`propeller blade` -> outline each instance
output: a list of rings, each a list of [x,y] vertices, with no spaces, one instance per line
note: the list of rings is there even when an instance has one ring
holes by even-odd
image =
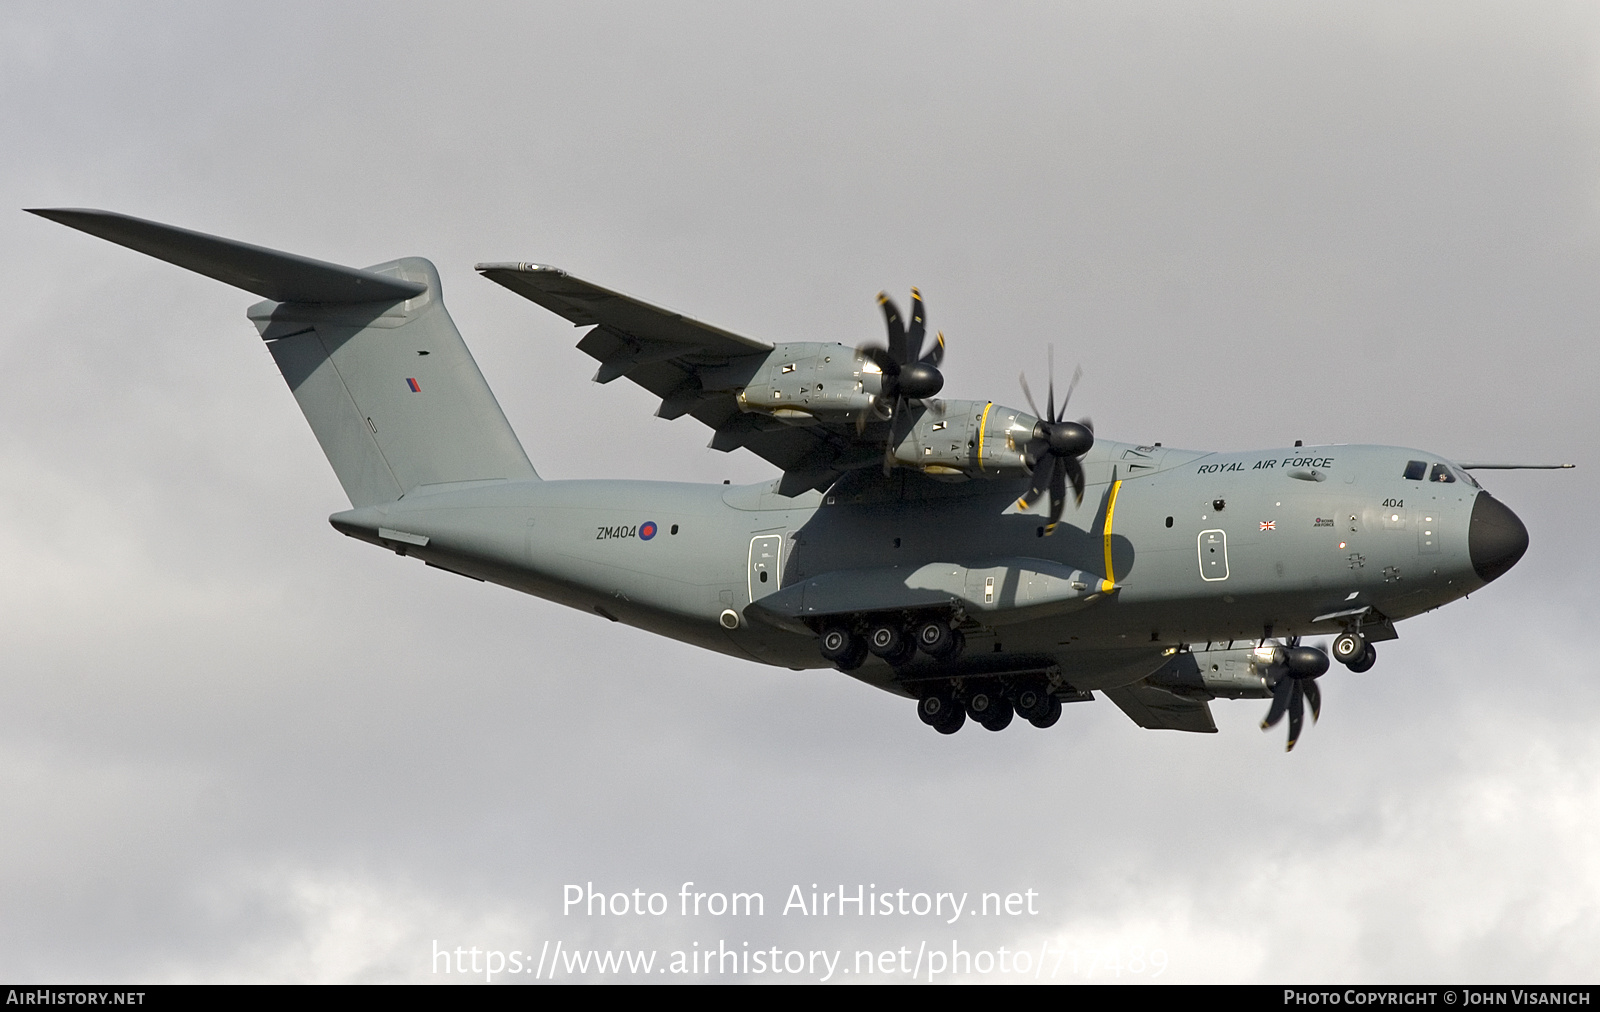
[[[1059,420],[1056,414],[1053,381],[1053,343],[1047,349],[1049,379],[1047,407],[1048,416],[1047,421],[1052,424]]]
[[[1082,377],[1083,373],[1081,366],[1076,366],[1073,376],[1061,406],[1064,415],[1068,403],[1079,381]]]
[[[1029,487],[1019,501],[1020,506],[1025,509],[1036,503],[1048,486],[1054,459],[1041,449],[1037,457],[1033,456],[1034,444],[1030,443],[1024,454],[1033,461]]]
[[[1303,694],[1302,679],[1291,679],[1293,685],[1288,712],[1289,720],[1289,727],[1286,751],[1292,751],[1300,735],[1303,722]]]
[[[1053,461],[1050,483],[1050,517],[1047,527],[1048,534],[1060,520],[1064,507],[1068,460],[1057,456]]]
[[[902,365],[896,361],[888,350],[874,346],[863,346],[857,349],[868,359],[878,366],[884,376],[888,378],[898,377]]]
[[[936,342],[920,360],[922,363],[938,367],[942,362],[945,352],[945,342],[943,333],[939,332],[936,337]]]
[[[897,397],[893,404],[893,410],[889,420],[888,434],[886,438],[883,466],[883,473],[887,478],[891,474],[895,459],[894,454],[896,421],[900,416],[900,409],[904,399]]]
[[[906,361],[904,353],[905,339],[905,329],[897,306],[884,292],[880,292],[878,300],[885,316],[888,339],[889,354],[894,358],[897,364]]]
[[[1320,718],[1321,697],[1320,691],[1315,680],[1307,680],[1304,689],[1305,694],[1311,708],[1313,724]]]
[[[1092,421],[1089,417],[1085,417],[1079,420],[1079,424],[1088,430],[1092,435],[1094,431],[1094,426]]]
[[[1078,459],[1074,457],[1066,457],[1062,459],[1066,469],[1066,473],[1071,482],[1075,495],[1077,505],[1082,506],[1086,482],[1084,472]]]
[[[1019,373],[1019,382],[1029,405],[1035,417],[1040,419],[1044,419],[1032,397],[1031,391],[1026,381],[1025,373]]]
[[[925,309],[918,289],[914,286],[911,290],[912,295],[911,316],[911,325],[906,337],[903,362],[908,363],[914,361],[920,356],[925,337]]]
[[[1261,728],[1265,730],[1273,726],[1280,721],[1288,708],[1290,694],[1292,690],[1291,679],[1286,676],[1279,680],[1274,689],[1273,701],[1266,716],[1262,721]]]

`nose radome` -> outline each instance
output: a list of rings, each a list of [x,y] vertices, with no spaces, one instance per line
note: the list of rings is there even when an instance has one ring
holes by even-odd
[[[1527,530],[1518,517],[1507,507],[1485,492],[1479,491],[1471,514],[1468,540],[1469,556],[1476,574],[1486,582],[1492,581],[1510,569],[1525,553],[1529,543]]]

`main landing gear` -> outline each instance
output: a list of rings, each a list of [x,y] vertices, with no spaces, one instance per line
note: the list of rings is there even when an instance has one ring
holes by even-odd
[[[1357,631],[1347,631],[1336,637],[1331,646],[1332,658],[1347,666],[1351,671],[1361,673],[1371,669],[1376,661],[1376,648]]]
[[[1052,693],[1058,681],[1035,674],[939,677],[940,667],[931,667],[932,678],[920,667],[900,674],[920,696],[917,703],[919,719],[942,734],[954,734],[970,719],[991,731],[1004,730],[1017,716],[1042,729],[1054,725],[1062,714],[1062,700]],[[960,615],[923,613],[919,616],[881,614],[834,619],[820,629],[820,653],[841,671],[854,671],[870,656],[877,656],[896,669],[903,669],[921,654],[937,662],[954,661],[965,650],[965,638],[958,627]]]
[[[964,637],[945,617],[935,616],[907,622],[898,619],[876,618],[864,623],[861,632],[844,623],[829,624],[821,632],[820,648],[823,657],[843,671],[855,670],[864,662],[869,653],[898,668],[911,662],[919,650],[937,660],[950,660],[960,655],[965,645]]]
[[[1050,727],[1058,721],[1062,712],[1062,702],[1042,688],[1031,686],[1016,687],[984,681],[955,688],[944,688],[929,693],[918,700],[918,715],[923,722],[943,734],[953,734],[961,728],[969,717],[990,731],[1001,731],[1012,723],[1014,716],[1020,716],[1040,729]]]

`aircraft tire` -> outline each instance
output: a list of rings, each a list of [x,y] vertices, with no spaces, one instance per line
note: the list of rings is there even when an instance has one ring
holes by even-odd
[[[948,622],[941,618],[937,618],[918,624],[915,630],[915,639],[919,648],[933,658],[942,660],[953,657],[961,645],[959,632],[951,628]]]
[[[865,645],[860,637],[841,626],[829,626],[822,631],[820,638],[820,649],[823,657],[832,663],[838,663],[855,653],[858,645]]]
[[[1011,704],[1002,698],[996,697],[991,708],[992,712],[981,724],[989,731],[1000,731],[1006,728],[1012,722],[1014,715],[1014,710]]]
[[[975,721],[982,723],[992,715],[1003,702],[1002,697],[996,692],[981,688],[969,693],[965,701],[965,707],[968,716]]]
[[[868,650],[865,642],[858,637],[851,652],[834,664],[838,670],[845,672],[853,671],[861,666],[868,656]]]
[[[948,718],[942,722],[932,725],[941,734],[954,734],[962,728],[967,718],[966,710],[958,706],[954,706],[950,709]]]
[[[1045,692],[1029,687],[1018,691],[1013,700],[1013,704],[1018,715],[1027,720],[1032,721],[1048,713],[1051,697]]]
[[[1049,697],[1047,709],[1042,716],[1027,718],[1035,727],[1043,729],[1054,725],[1060,718],[1063,706],[1060,700],[1054,697]]]
[[[897,624],[881,623],[871,627],[867,636],[867,645],[871,653],[894,663],[892,659],[903,653],[908,642],[903,630]],[[909,644],[914,652],[915,645]]]
[[[1360,673],[1370,670],[1376,662],[1376,650],[1374,645],[1367,643],[1364,652],[1360,658],[1347,664],[1349,670],[1356,673]]]
[[[918,699],[918,717],[926,724],[937,727],[941,722],[947,722],[950,718],[952,711],[959,710],[961,706],[948,695],[938,693]]]
[[[1365,651],[1368,646],[1364,638],[1357,633],[1345,632],[1336,637],[1331,646],[1331,652],[1334,659],[1348,666],[1361,660],[1365,655]]]

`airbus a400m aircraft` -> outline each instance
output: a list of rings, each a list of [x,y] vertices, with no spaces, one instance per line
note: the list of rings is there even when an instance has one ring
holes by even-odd
[[[1065,703],[1105,695],[1142,727],[1212,732],[1211,698],[1271,698],[1263,728],[1289,716],[1288,748],[1300,737],[1305,703],[1315,719],[1330,658],[1365,672],[1399,621],[1456,600],[1508,571],[1529,546],[1524,524],[1467,473],[1471,467],[1427,451],[1389,446],[1292,446],[1245,453],[1213,453],[1099,438],[1087,420],[1069,421],[1050,376],[1042,412],[1022,380],[1028,411],[990,401],[940,401],[944,337],[928,341],[921,298],[913,291],[908,320],[882,295],[887,342],[861,347],[815,342],[772,345],[700,323],[535,263],[479,263],[481,275],[588,330],[577,346],[600,362],[597,382],[626,377],[661,398],[660,417],[692,416],[713,429],[712,448],[749,450],[780,468],[780,479],[749,486],[539,478],[445,309],[434,265],[416,257],[355,269],[99,210],[59,209],[32,212],[263,296],[249,311],[352,504],[329,518],[339,532],[454,573],[492,582],[729,655],[796,669],[831,667],[914,701],[924,723],[950,734],[969,718],[998,731],[1019,715],[1040,728],[1056,723]],[[1319,634],[1333,637],[1327,650],[1301,642]]]

